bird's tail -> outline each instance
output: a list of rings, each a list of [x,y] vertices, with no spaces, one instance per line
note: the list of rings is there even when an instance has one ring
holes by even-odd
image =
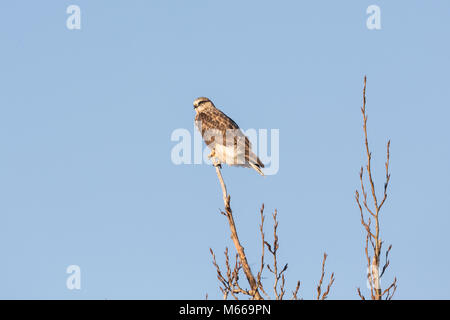
[[[249,162],[249,165],[256,171],[261,175],[264,176],[264,174],[261,169],[259,164],[255,164],[251,162]]]

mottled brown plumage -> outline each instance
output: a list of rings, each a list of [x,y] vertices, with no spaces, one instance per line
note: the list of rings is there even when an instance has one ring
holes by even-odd
[[[208,147],[212,150],[212,155],[216,157],[221,163],[254,168],[258,173],[263,174],[260,168],[264,168],[264,165],[258,157],[251,151],[251,144],[249,140],[243,133],[235,122],[221,111],[215,107],[213,103],[206,97],[199,97],[194,102],[194,107],[196,111],[195,123]]]

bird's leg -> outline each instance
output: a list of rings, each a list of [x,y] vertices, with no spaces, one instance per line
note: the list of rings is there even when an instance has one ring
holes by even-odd
[[[215,158],[215,150],[212,150],[210,154],[208,156],[209,160],[210,158],[214,166],[219,168],[222,169],[221,163],[216,159],[218,158]]]

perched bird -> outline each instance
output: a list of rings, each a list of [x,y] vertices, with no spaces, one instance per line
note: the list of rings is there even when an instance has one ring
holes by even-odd
[[[196,114],[195,119],[195,123],[202,136],[204,141],[211,150],[210,158],[213,157],[219,161],[219,166],[222,162],[232,166],[237,166],[250,167],[257,171],[259,174],[264,175],[261,169],[264,165],[258,157],[251,150],[251,144],[249,140],[240,129],[238,125],[230,118],[221,111],[215,107],[212,101],[205,97],[199,97],[193,103]]]

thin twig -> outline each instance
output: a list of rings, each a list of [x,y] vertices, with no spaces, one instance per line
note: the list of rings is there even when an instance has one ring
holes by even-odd
[[[322,266],[321,279],[320,277],[319,283],[317,287],[317,300],[325,300],[327,297],[329,293],[330,289],[334,282],[334,273],[331,274],[330,280],[327,286],[327,287],[326,291],[322,294],[322,286],[324,278],[325,272],[325,267],[327,256],[326,252],[325,254],[324,252],[323,263],[322,261]]]
[[[298,300],[298,299],[297,295],[300,288],[300,280],[299,282],[298,280],[297,285],[295,289],[292,293],[292,300]]]

